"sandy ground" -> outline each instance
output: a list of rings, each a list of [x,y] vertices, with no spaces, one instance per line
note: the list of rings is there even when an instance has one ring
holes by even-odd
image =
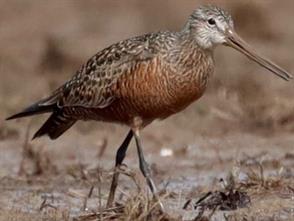
[[[293,107],[293,82],[285,83],[230,49],[220,47],[216,52],[216,73],[205,96],[181,113],[161,122],[155,122],[141,133],[146,157],[151,164],[155,181],[162,194],[162,200],[170,220],[194,220],[200,211],[192,206],[203,194],[212,191],[226,191],[221,178],[228,182],[231,173],[235,183],[233,190],[245,192],[252,202],[243,208],[225,212],[217,207],[210,220],[294,220],[294,194]],[[0,115],[2,119],[49,93],[73,74],[84,61],[99,50],[116,41],[147,32],[169,29],[174,30],[181,28],[190,12],[201,3],[212,3],[207,1],[183,1],[142,1],[57,1],[39,2],[33,1],[1,0],[0,5],[0,74]],[[125,127],[97,122],[80,122],[58,140],[54,141],[44,138],[31,142],[30,138],[44,120],[45,115],[31,119],[23,119],[12,122],[0,121],[0,220],[98,220],[100,216],[82,216],[99,212],[104,206],[107,198],[113,170],[115,151],[128,131]],[[293,73],[294,29],[292,25],[294,1],[232,1],[211,1],[228,9],[233,15],[238,32],[260,51]],[[120,176],[119,187],[116,202],[124,208],[117,219],[124,220],[145,220],[144,209],[151,197],[139,170],[135,146],[132,142],[126,160],[125,175]],[[93,193],[85,206],[85,198],[93,185]],[[202,220],[212,212],[212,208],[205,210]],[[193,200],[186,210],[182,208],[188,200]]]

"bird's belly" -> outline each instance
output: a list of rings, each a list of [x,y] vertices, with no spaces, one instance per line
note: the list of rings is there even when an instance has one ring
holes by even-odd
[[[194,88],[187,91],[179,91],[176,93],[163,93],[163,92],[156,94],[146,94],[143,96],[132,99],[121,100],[115,104],[116,109],[120,110],[118,115],[124,115],[120,119],[120,121],[124,121],[126,119],[131,122],[133,118],[139,116],[142,120],[147,122],[151,122],[156,119],[163,119],[168,117],[183,110],[193,102],[200,98],[204,92],[205,88]]]
[[[158,107],[157,116],[156,118],[164,119],[185,109],[186,108],[192,103],[200,98],[203,94],[205,90],[206,89],[199,89],[195,88],[194,90],[191,90],[188,92],[179,93],[166,101],[161,106],[159,105]],[[156,109],[156,107],[153,108]]]
[[[84,120],[95,120],[102,121],[119,123],[129,125],[131,125],[135,117],[139,117],[143,120],[143,124],[146,125],[150,123],[156,119],[163,119],[168,117],[174,114],[179,112],[184,109],[194,101],[200,98],[205,90],[194,89],[189,91],[189,93],[178,92],[175,96],[166,96],[162,94],[155,96],[152,94],[140,97],[137,97],[133,99],[129,98],[116,100],[109,106],[105,108],[82,108],[77,107],[74,112],[77,113],[78,118]]]

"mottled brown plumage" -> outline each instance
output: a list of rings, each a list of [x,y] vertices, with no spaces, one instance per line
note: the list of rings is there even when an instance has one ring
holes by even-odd
[[[144,47],[134,58],[126,63],[117,65],[112,69],[109,81],[105,80],[103,85],[99,88],[95,85],[88,84],[83,81],[86,86],[80,88],[84,89],[77,97],[75,92],[70,92],[70,97],[61,96],[65,114],[76,119],[85,119],[101,120],[126,124],[132,126],[134,117],[140,117],[145,125],[157,118],[165,118],[181,110],[202,95],[206,87],[208,75],[212,73],[213,67],[212,55],[210,51],[202,51],[198,49],[192,41],[185,41],[183,45],[178,46],[179,50],[170,55],[170,48],[166,48],[163,52],[156,44],[159,38],[152,39],[149,35],[140,40],[140,45],[146,44],[146,39],[149,39],[149,45]],[[88,91],[93,91],[93,86],[97,90],[101,90],[99,97],[104,96],[102,102],[98,99],[103,108],[97,108],[93,101],[86,102]],[[178,36],[169,35],[172,39],[171,44],[180,44],[176,41]],[[169,63],[170,56],[182,62]],[[160,33],[156,36],[163,35],[166,40],[167,33]],[[73,104],[73,99],[78,107],[72,108]],[[203,69],[196,68],[202,63]],[[190,60],[190,58],[197,56],[197,59]],[[93,92],[94,97],[98,95]],[[74,91],[80,91],[75,88]],[[145,52],[148,57],[144,56]],[[150,50],[154,53],[148,52]],[[137,48],[141,46],[137,45]]]
[[[193,37],[184,31],[179,33],[165,32],[153,33],[119,42],[101,51],[91,58],[76,74],[73,78],[58,89],[48,98],[38,102],[38,106],[43,107],[48,106],[53,107],[54,113],[49,121],[56,119],[56,124],[47,125],[35,134],[36,138],[46,133],[53,139],[57,138],[56,130],[60,127],[68,129],[76,120],[98,120],[125,124],[132,127],[134,118],[139,116],[142,121],[142,127],[150,123],[155,119],[159,118],[163,119],[183,109],[202,95],[206,87],[209,76],[213,73],[213,66],[212,50],[204,50],[198,46]]]
[[[216,46],[222,44],[233,47],[283,79],[289,80],[292,76],[281,68],[270,61],[261,57],[253,50],[235,33],[232,18],[226,11],[214,6],[203,6],[194,11],[183,28],[178,32],[172,32],[168,31],[148,34],[128,39],[113,45],[99,52],[84,64],[72,79],[58,89],[49,97],[38,102],[21,112],[9,118],[10,119],[48,112],[53,112],[50,117],[33,137],[38,137],[46,134],[53,139],[58,138],[78,120],[94,120],[112,122],[128,125],[134,132],[129,134],[117,153],[116,167],[120,165],[125,155],[126,148],[133,135],[135,136],[140,160],[140,167],[152,191],[155,192],[155,187],[150,177],[149,170],[142,153],[139,137],[139,130],[149,124],[156,119],[163,119],[182,110],[202,96],[207,86],[208,81],[214,70],[213,52]],[[113,181],[112,191],[117,186]],[[114,196],[110,196],[110,203]]]

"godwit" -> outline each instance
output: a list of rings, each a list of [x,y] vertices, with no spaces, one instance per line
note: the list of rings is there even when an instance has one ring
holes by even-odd
[[[48,97],[39,101],[7,119],[12,119],[50,112],[51,116],[35,134],[34,139],[46,134],[52,139],[56,139],[72,126],[78,120],[94,120],[112,122],[123,124],[131,128],[125,139],[117,151],[114,173],[107,205],[111,206],[114,196],[119,174],[117,168],[122,164],[129,144],[133,136],[135,137],[141,171],[144,176],[153,195],[157,198],[155,185],[151,177],[149,166],[144,158],[139,131],[156,119],[164,119],[182,110],[202,96],[206,88],[208,81],[214,70],[213,52],[216,46],[225,45],[234,48],[284,80],[288,80],[292,78],[290,74],[272,62],[260,56],[236,34],[232,18],[229,13],[215,6],[202,6],[195,10],[191,15],[183,28],[177,32],[168,31],[152,33],[118,42],[99,52],[87,61],[77,72],[73,78],[56,90]]]

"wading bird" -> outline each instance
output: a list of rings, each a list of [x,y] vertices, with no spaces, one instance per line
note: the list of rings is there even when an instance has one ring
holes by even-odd
[[[151,176],[150,169],[144,158],[140,137],[140,131],[156,119],[164,119],[182,110],[202,96],[207,86],[208,81],[214,70],[213,52],[217,45],[224,45],[234,48],[273,73],[285,80],[293,78],[290,74],[277,65],[259,55],[236,34],[232,18],[229,13],[216,6],[201,6],[192,13],[183,28],[179,32],[164,31],[131,38],[114,44],[99,52],[87,61],[76,73],[73,78],[56,90],[48,97],[39,101],[7,119],[12,119],[46,113],[51,113],[50,117],[39,130],[35,133],[34,138],[46,135],[55,140],[79,120],[93,120],[111,122],[127,125],[130,129],[125,139],[119,148],[116,155],[115,168],[107,205],[112,206],[119,175],[118,168],[124,160],[129,143],[134,136],[136,143],[140,168],[153,195],[158,199],[156,188]]]

